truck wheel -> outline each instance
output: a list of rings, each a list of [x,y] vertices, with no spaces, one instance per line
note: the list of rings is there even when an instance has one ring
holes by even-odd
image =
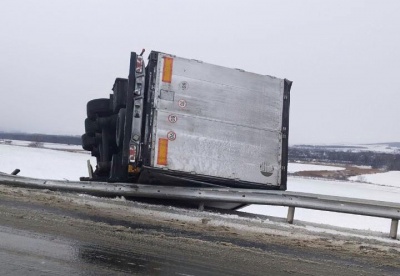
[[[115,130],[116,135],[116,137],[115,135],[117,147],[122,147],[123,140],[124,136],[125,118],[126,114],[126,110],[127,109],[123,108],[119,110],[116,122],[116,132]]]
[[[92,151],[95,146],[96,146],[96,142],[94,137],[92,137],[85,133],[81,136],[81,140],[83,149],[88,151]]]
[[[92,100],[87,103],[87,117],[91,119],[95,119],[97,116],[100,117],[111,115],[110,103],[109,99],[100,98],[102,99],[96,99]]]
[[[108,177],[110,170],[111,162],[109,161],[100,161],[99,163],[98,161],[97,168],[100,173],[101,173],[105,176],[107,175]]]
[[[89,118],[86,118],[85,121],[85,133],[90,134],[88,135],[93,136],[95,133],[100,131],[96,120],[93,120]]]
[[[91,152],[91,156],[99,158],[100,156],[100,152],[98,146],[95,147],[94,146]]]

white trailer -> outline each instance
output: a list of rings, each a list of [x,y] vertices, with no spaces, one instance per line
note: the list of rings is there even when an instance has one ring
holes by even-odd
[[[98,165],[93,177],[97,180],[117,181],[163,185],[200,186],[213,186],[286,190],[289,123],[289,109],[291,81],[211,64],[154,51],[150,54],[146,67],[141,55],[131,54],[130,72],[128,79],[116,79],[110,99],[97,99],[89,102],[87,107],[88,117],[85,122],[86,132],[82,137],[83,146],[98,157]]]

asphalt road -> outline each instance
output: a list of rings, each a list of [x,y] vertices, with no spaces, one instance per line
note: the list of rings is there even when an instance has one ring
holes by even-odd
[[[367,243],[368,239],[348,240],[344,241],[334,236],[323,234],[318,237],[311,237],[306,233],[293,233],[299,228],[282,226],[273,223],[267,224],[248,219],[196,211],[188,211],[162,206],[155,206],[108,199],[100,200],[96,198],[0,186],[0,275],[191,275],[400,275],[400,267],[398,243],[389,244],[377,242]]]

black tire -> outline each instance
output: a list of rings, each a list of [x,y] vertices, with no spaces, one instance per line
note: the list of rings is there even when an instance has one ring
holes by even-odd
[[[96,132],[100,132],[101,130],[98,125],[97,121],[95,120],[89,119],[91,118],[86,118],[85,121],[85,133],[91,136],[93,136]]]
[[[95,119],[97,117],[102,117],[111,115],[110,102],[110,101],[111,100],[102,98],[103,99],[96,99],[92,100],[87,103],[87,117],[91,119]]]
[[[123,108],[119,110],[119,111],[116,122],[116,129],[115,133],[116,133],[115,137],[116,139],[116,143],[117,147],[121,148],[123,143],[124,135],[125,122],[126,110],[127,109]]]
[[[93,147],[92,151],[91,152],[91,156],[93,156],[99,158],[100,156],[100,152],[98,146],[97,147]]]
[[[98,162],[96,166],[96,171],[95,169],[94,174],[96,177],[97,178],[96,181],[100,181],[101,178],[101,181],[107,181],[109,177],[109,168],[106,166],[109,166],[110,162],[107,163],[103,162]]]
[[[109,161],[101,161],[99,162],[98,162],[97,166],[97,170],[101,175],[106,176],[108,177],[109,175],[111,164],[111,162]]]
[[[86,133],[81,136],[81,140],[83,149],[88,151],[92,151],[95,146],[96,146],[96,142],[94,137],[90,136]]]

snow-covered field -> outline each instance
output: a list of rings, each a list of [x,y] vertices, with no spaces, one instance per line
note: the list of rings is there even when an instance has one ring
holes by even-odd
[[[346,168],[341,167],[331,166],[327,166],[310,164],[298,163],[289,163],[288,166],[288,171],[289,173],[293,173],[301,171],[332,171],[343,170]]]
[[[295,177],[288,177],[288,190],[292,191],[349,197],[385,201],[400,203],[400,187],[383,187],[379,185],[369,185],[364,183],[315,179]],[[366,230],[371,230],[384,232],[388,232],[390,228],[390,220],[388,219],[362,216],[330,212],[296,208],[295,213],[295,219],[311,222],[327,224],[343,227]],[[242,211],[256,214],[260,214],[278,217],[286,217],[287,213],[287,207],[252,205],[242,209]]]
[[[72,152],[41,148],[34,148],[21,145],[10,145],[0,144],[0,171],[8,173],[12,172],[16,168],[22,169],[20,175],[40,178],[59,179],[78,180],[80,176],[87,176],[87,169],[86,162],[89,158],[94,166],[96,160],[88,154],[83,152]],[[397,182],[400,177],[400,172],[388,172],[383,174],[367,175],[365,177],[366,181],[377,184],[369,184],[352,181],[333,181],[317,179],[294,177],[288,177],[288,190],[294,191],[368,199],[396,202],[400,204],[400,184]],[[296,208],[295,220],[300,220],[358,229],[374,230],[388,233],[391,220],[377,218],[344,214],[310,210]],[[287,213],[287,207],[269,206],[261,206],[253,205],[244,208],[242,211],[258,214],[280,217],[286,217]],[[313,164],[304,164],[292,163],[288,165],[290,172],[302,170],[337,170],[341,167],[311,165]],[[76,146],[60,145],[55,145],[54,148],[64,148],[70,150],[72,146],[79,150],[80,148]]]
[[[22,171],[18,174],[22,176],[41,178],[58,179],[79,180],[79,177],[88,175],[86,162],[89,159],[93,165],[96,159],[86,152],[72,152],[41,148],[36,148],[24,146],[8,145],[0,144],[0,171],[7,173],[11,173],[16,167]],[[60,145],[60,148],[65,148],[69,149],[68,145]]]
[[[384,186],[389,186],[393,187],[400,188],[400,171],[390,171],[388,172],[362,175],[350,177],[349,180],[354,181],[364,182],[376,185],[376,184]]]
[[[78,145],[71,145],[55,143],[49,143],[45,142],[47,143],[40,143],[42,144],[41,147],[44,148],[57,149],[72,150],[83,151],[82,146]],[[15,140],[7,140],[12,142],[11,143],[10,145],[21,146],[28,146],[33,143],[31,142],[33,141]],[[6,144],[4,140],[2,141],[0,141],[0,144]]]

